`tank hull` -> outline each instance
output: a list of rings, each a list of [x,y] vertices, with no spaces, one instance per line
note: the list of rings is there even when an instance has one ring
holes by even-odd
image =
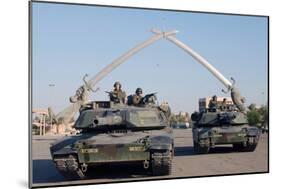
[[[202,153],[209,153],[210,148],[214,148],[218,145],[232,144],[235,151],[254,151],[257,145],[259,140],[260,132],[258,128],[253,126],[249,126],[243,114],[238,112],[202,112],[198,120],[194,124],[192,131],[194,148],[195,152]]]
[[[83,179],[92,174],[93,169],[88,169],[97,165],[106,164],[140,163],[142,163],[143,167],[147,172],[148,174],[159,175],[170,174],[170,168],[173,155],[173,147],[172,130],[153,130],[153,131],[110,134],[92,134],[87,133],[72,137],[67,137],[64,139],[57,142],[51,146],[51,154],[56,167],[66,178],[75,179]],[[163,163],[164,163],[165,170],[161,172],[161,168]],[[160,168],[155,169],[158,165]]]
[[[248,138],[254,137],[258,142],[259,136],[259,131],[257,128],[248,126],[241,127],[235,126],[232,127],[223,128],[217,127],[198,129],[193,129],[193,138],[196,140],[204,140],[208,139],[214,144],[228,144],[239,143],[248,141]],[[255,130],[256,134],[250,136],[247,132],[248,129]]]

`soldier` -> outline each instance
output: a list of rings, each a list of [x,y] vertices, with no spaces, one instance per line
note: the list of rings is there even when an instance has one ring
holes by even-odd
[[[169,105],[168,102],[164,101],[164,103],[163,101],[159,107],[160,110],[163,111],[164,115],[165,113],[166,118],[170,118],[171,114],[171,110]]]
[[[125,103],[126,95],[127,94],[123,91],[122,91],[121,87],[122,87],[120,82],[115,82],[113,86],[114,86],[113,92],[112,90],[109,94],[110,100],[111,101],[117,103]]]
[[[217,104],[218,106],[217,101],[217,97],[215,94],[212,98],[212,100],[210,100],[208,107],[209,107],[209,111],[215,112],[217,108]]]
[[[132,101],[133,105],[138,106],[136,105],[140,105],[141,101],[142,97],[143,99],[142,94],[142,89],[141,88],[137,88],[135,93],[132,97]]]
[[[228,99],[224,98],[221,104],[220,109],[223,111],[227,109],[227,101],[226,100]]]

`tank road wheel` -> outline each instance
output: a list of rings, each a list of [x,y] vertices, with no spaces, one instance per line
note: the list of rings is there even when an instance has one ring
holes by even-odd
[[[255,136],[253,137],[248,137],[247,141],[245,142],[247,143],[243,143],[233,144],[233,146],[234,150],[244,152],[253,152],[256,148],[258,143],[259,137],[260,136]]]
[[[247,145],[245,149],[245,151],[249,152],[253,152],[255,150],[259,140],[259,135],[252,137],[248,137]]]
[[[193,144],[194,152],[195,152],[199,154],[207,154],[209,152],[210,146],[208,145],[204,146],[200,146],[200,144],[198,142],[194,141],[193,140]]]
[[[84,173],[79,166],[79,165],[78,161],[76,157],[72,155],[68,155],[70,156],[64,157],[54,158],[54,161],[57,168],[61,174],[63,176],[68,180],[74,180],[81,179],[85,179],[86,177]]]
[[[207,154],[209,151],[210,147],[207,146],[206,148],[206,146],[202,147],[200,146],[198,149],[198,153],[201,154]]]
[[[257,143],[249,144],[248,142],[246,146],[243,146],[243,143],[238,143],[240,144],[233,144],[233,148],[235,151],[244,152],[252,152],[256,149]]]
[[[172,162],[171,153],[153,153],[152,156],[151,165],[152,175],[155,176],[166,175],[170,175],[172,170]]]
[[[244,149],[243,144],[244,143],[234,143],[233,146],[233,150],[236,151],[243,151],[243,147]]]
[[[257,144],[255,143],[253,144],[247,144],[247,145],[244,150],[246,152],[253,152],[256,148]]]

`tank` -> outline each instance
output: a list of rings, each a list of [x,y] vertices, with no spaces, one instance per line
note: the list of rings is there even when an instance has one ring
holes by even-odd
[[[236,151],[249,152],[254,151],[259,141],[260,131],[257,127],[249,126],[245,113],[240,111],[233,105],[229,105],[224,109],[222,110],[218,108],[214,109],[207,109],[201,112],[196,112],[191,115],[191,118],[193,122],[193,126],[192,130],[194,151],[198,153],[208,153],[210,149],[216,147],[217,145],[232,144],[234,150]]]
[[[83,179],[88,177],[94,169],[95,165],[122,163],[140,163],[148,174],[157,175],[167,175],[171,173],[172,166],[173,150],[174,143],[172,136],[172,131],[167,114],[160,106],[143,104],[142,106],[130,106],[126,104],[116,103],[109,101],[95,101],[82,106],[74,126],[80,133],[74,136],[65,137],[57,141],[51,145],[50,149],[53,161],[56,167],[63,176],[70,179]]]

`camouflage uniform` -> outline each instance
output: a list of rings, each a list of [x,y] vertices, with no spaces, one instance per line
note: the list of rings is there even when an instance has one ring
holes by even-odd
[[[213,100],[210,100],[208,107],[209,107],[209,111],[213,111],[212,112],[216,111],[218,105],[217,100],[217,96],[213,96],[212,99]]]
[[[136,95],[135,93],[132,97],[132,101],[133,105],[138,106],[136,105],[140,105],[141,101],[142,97],[143,98],[141,94],[142,94],[142,89],[141,88],[137,88],[136,91]]]
[[[121,90],[121,84],[119,82],[115,82],[114,86],[114,90],[109,93],[110,99],[110,101],[117,103],[125,103],[126,95],[126,93],[125,92]],[[119,87],[116,86],[120,85],[119,86]]]
[[[223,101],[220,106],[220,109],[223,111],[227,109],[227,105],[226,98],[224,98]]]
[[[160,110],[163,111],[163,112],[168,119],[171,115],[171,110],[169,105],[168,102],[163,102],[159,107]]]

